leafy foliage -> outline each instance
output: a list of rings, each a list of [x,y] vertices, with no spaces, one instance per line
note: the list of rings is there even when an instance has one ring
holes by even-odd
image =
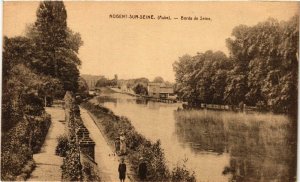
[[[280,23],[276,20],[271,18],[264,22],[258,24],[252,27],[243,26],[239,26],[234,29],[232,33],[233,39],[227,39],[227,44],[230,51],[235,62],[235,67],[232,76],[229,80],[230,83],[227,88],[227,91],[233,90],[232,88],[238,88],[233,91],[242,93],[241,96],[247,96],[238,100],[254,105],[263,104],[269,107],[270,110],[277,112],[295,112],[296,107],[297,93],[298,60],[297,56],[299,36],[299,16],[294,16],[289,21]],[[231,97],[236,97],[234,93]]]
[[[68,144],[68,151],[66,152],[66,156],[63,161],[63,165],[61,166],[62,170],[62,177],[63,181],[81,181],[82,179],[82,167],[80,161],[79,147],[75,142],[71,141]]]
[[[196,179],[194,175],[194,172],[191,174],[189,170],[186,167],[185,163],[183,163],[182,166],[177,165],[172,171],[172,177],[171,181],[174,182],[196,182]]]
[[[81,64],[77,56],[78,50],[82,43],[80,35],[71,31],[67,26],[66,20],[67,16],[63,2],[58,2],[48,1],[46,2],[41,2],[37,14],[37,19],[34,25],[28,28],[27,37],[14,37],[12,38],[4,37],[3,46],[3,64],[2,121],[2,129],[1,176],[2,180],[15,180],[16,176],[22,172],[22,166],[27,171],[29,165],[25,166],[28,161],[32,160],[32,152],[38,152],[43,143],[50,124],[50,118],[44,111],[45,100],[49,98],[61,98],[66,90],[76,91],[78,87],[78,82],[79,72],[77,67]]]
[[[62,157],[66,157],[66,154],[68,150],[68,139],[66,135],[60,135],[57,139],[58,143],[56,147],[55,153],[57,153],[55,154]]]
[[[288,21],[279,22],[271,18],[254,26],[239,25],[232,30],[232,38],[228,38],[226,41],[230,54],[229,59],[221,52],[206,51],[205,53],[199,53],[195,56],[184,55],[177,61],[173,64],[176,80],[176,89],[180,97],[188,101],[191,106],[196,107],[202,102],[206,103],[221,104],[227,103],[233,105],[244,103],[248,105],[257,106],[261,109],[281,113],[287,113],[295,115],[297,108],[297,90],[298,64],[299,20],[299,16],[294,16]]]
[[[40,73],[51,76],[60,80],[64,87],[64,90],[68,90],[76,92],[78,88],[78,84],[79,72],[77,66],[81,65],[81,62],[77,55],[79,48],[83,43],[79,33],[75,33],[67,27],[67,13],[63,2],[58,2],[47,1],[41,2],[37,12],[37,19],[34,25],[29,26],[27,30],[27,35],[34,44],[35,55],[36,59],[32,62],[32,66],[34,70]]]
[[[30,140],[32,142],[29,142],[31,146],[31,151],[32,149],[33,153],[38,153],[40,150],[43,144],[47,134],[48,130],[49,129],[51,124],[51,120],[50,115],[44,112],[39,116],[28,116],[27,119],[29,120],[30,124],[31,133],[32,133]]]
[[[27,163],[32,160],[32,154],[38,152],[40,149],[46,136],[49,127],[51,122],[49,115],[44,113],[40,116],[29,116],[19,122],[13,127],[9,130],[1,134],[2,143],[1,144],[1,180],[16,180],[16,176],[17,176],[24,172],[24,167],[26,168]]]
[[[96,83],[96,87],[102,87],[111,86],[115,86],[117,85],[117,81],[116,79],[112,79],[110,80],[104,77],[100,78]]]
[[[222,103],[224,97],[226,74],[232,67],[231,63],[224,53],[208,51],[204,53],[200,53],[193,57],[186,55],[182,57],[177,61],[173,65],[177,84],[176,85],[177,92],[180,97],[189,101],[191,105],[195,106],[195,107],[199,106],[201,102],[208,103]]]
[[[147,88],[141,84],[137,84],[133,89],[136,94],[145,95],[149,94],[148,93]]]
[[[82,181],[96,181],[100,182],[101,180],[100,176],[99,178],[99,173],[97,169],[89,162],[84,162],[83,165],[83,172],[84,180]]]
[[[87,83],[85,79],[81,77],[80,76],[78,83],[78,89],[77,94],[81,95],[83,97],[87,97],[89,94],[88,90],[89,90],[88,84]]]

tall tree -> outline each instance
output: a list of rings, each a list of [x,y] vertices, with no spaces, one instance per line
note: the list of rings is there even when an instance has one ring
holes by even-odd
[[[223,101],[224,93],[226,85],[227,72],[232,68],[232,64],[225,54],[219,51],[215,52],[211,51],[207,51],[204,53],[199,53],[193,57],[186,55],[182,57],[172,65],[175,72],[176,82],[176,89],[179,96],[180,97],[188,101],[190,105],[198,107],[201,102],[208,103],[222,103]]]
[[[35,42],[37,55],[40,57],[33,63],[33,67],[38,71],[42,73],[59,79],[64,85],[64,89],[76,92],[78,88],[79,72],[77,67],[81,64],[80,60],[77,55],[79,48],[83,43],[81,39],[80,34],[74,32],[67,27],[67,13],[63,1],[45,1],[41,2],[37,11],[37,18],[35,23],[29,30],[27,34],[29,38],[31,38]]]
[[[264,22],[259,23],[255,26],[249,27],[242,25],[235,28],[232,33],[233,38],[227,39],[227,44],[232,57],[234,60],[234,70],[231,72],[226,90],[228,92],[235,90],[231,96],[231,98],[237,99],[237,101],[244,101],[248,104],[253,105],[264,105],[274,112],[295,112],[297,109],[297,92],[298,88],[297,84],[298,70],[298,62],[299,22],[299,16],[294,16],[288,21],[279,22],[275,19],[271,18]]]

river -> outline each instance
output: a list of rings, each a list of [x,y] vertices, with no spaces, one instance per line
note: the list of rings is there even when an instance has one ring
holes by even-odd
[[[289,181],[295,177],[295,155],[292,155],[295,149],[293,141],[291,146],[291,136],[287,130],[288,121],[281,122],[277,120],[288,120],[282,115],[275,119],[278,126],[266,124],[255,124],[239,122],[234,123],[223,121],[227,116],[222,112],[216,112],[212,113],[213,117],[223,116],[221,121],[208,120],[195,122],[190,113],[176,114],[177,109],[182,104],[168,104],[142,100],[131,96],[117,93],[114,93],[107,96],[98,98],[98,101],[118,115],[125,116],[130,119],[137,131],[152,141],[160,140],[164,151],[168,166],[172,169],[176,165],[185,163],[188,169],[195,172],[197,181],[211,181],[218,182],[234,180],[241,181]],[[197,111],[196,116],[202,117],[204,111]],[[260,118],[276,118],[264,116]],[[249,118],[253,119],[251,115]]]

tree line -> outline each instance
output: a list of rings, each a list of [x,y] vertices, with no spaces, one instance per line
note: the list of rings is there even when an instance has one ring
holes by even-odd
[[[40,3],[36,15],[36,21],[26,28],[25,36],[20,36],[9,38],[5,36],[3,43],[3,68],[2,117],[2,130],[7,130],[15,125],[17,122],[22,121],[23,116],[27,114],[38,114],[43,110],[45,98],[62,98],[66,90],[77,92],[78,88],[79,72],[78,67],[81,63],[78,54],[79,47],[83,45],[80,34],[74,32],[67,27],[67,13],[63,2],[57,1],[46,1]]]
[[[280,113],[291,113],[295,114],[297,110],[298,76],[298,68],[299,54],[298,50],[299,36],[299,17],[295,15],[287,21],[279,21],[273,18],[270,18],[253,26],[240,25],[235,27],[232,31],[232,36],[225,41],[229,50],[229,57],[220,51],[214,52],[210,50],[203,53],[198,53],[194,56],[184,55],[174,62],[173,67],[175,72],[176,86],[176,91],[179,97],[187,101],[191,107],[199,107],[201,103],[214,104],[223,104],[238,105],[242,103],[251,106],[256,106],[261,110],[270,111]]]

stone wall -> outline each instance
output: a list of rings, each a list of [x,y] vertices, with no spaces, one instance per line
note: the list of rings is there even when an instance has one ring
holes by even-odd
[[[77,149],[78,150],[75,150],[80,159],[80,163],[83,176],[80,181],[81,181],[83,177],[85,179],[86,178],[90,179],[90,175],[85,172],[93,170],[91,174],[97,174],[97,165],[95,162],[95,142],[89,137],[89,133],[88,129],[84,126],[83,122],[80,116],[80,110],[78,104],[77,104],[73,94],[71,92],[67,91],[64,98],[65,120],[65,131],[68,137],[69,144],[73,144],[71,145]]]
[[[95,142],[89,137],[89,132],[85,126],[84,125],[82,120],[80,116],[80,110],[78,105],[77,105],[73,95],[71,92],[67,91],[64,98],[65,103],[64,107],[65,111],[65,120],[66,118],[65,130],[69,140],[75,140],[81,152],[94,160],[95,156],[94,155]]]

